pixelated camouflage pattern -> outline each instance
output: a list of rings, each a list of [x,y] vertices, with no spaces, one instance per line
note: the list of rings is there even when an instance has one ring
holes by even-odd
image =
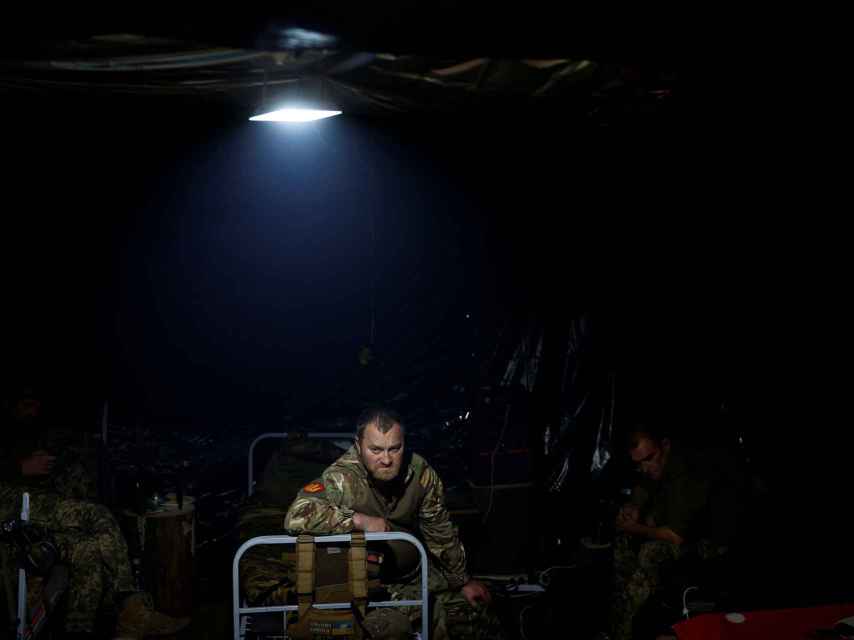
[[[615,591],[610,613],[610,626],[613,640],[631,638],[634,617],[649,598],[654,595],[661,585],[662,574],[687,553],[695,554],[702,560],[708,560],[722,556],[729,551],[727,547],[713,542],[708,539],[701,539],[694,543],[679,545],[664,541],[647,540],[621,533],[614,540]]]
[[[81,461],[75,461],[61,466],[55,473],[51,474],[54,489],[60,496],[82,500],[97,500],[97,490],[96,475]]]
[[[369,515],[387,518],[393,530],[409,530],[405,524],[411,522],[417,526],[416,534],[421,539],[430,555],[434,557],[452,588],[459,588],[468,581],[465,550],[445,506],[443,483],[435,471],[419,454],[413,454],[404,472],[404,495],[400,498],[398,512],[402,510],[405,523],[397,522],[379,509],[365,512]],[[317,535],[353,532],[354,505],[364,509],[370,495],[374,493],[369,485],[369,478],[355,448],[351,448],[324,471],[318,480],[323,486],[323,490],[318,492],[301,491],[288,510],[283,527],[293,534],[305,533]]]
[[[92,503],[63,497],[53,492],[31,492],[30,505],[30,521],[49,530],[60,553],[60,559],[69,565],[69,589],[66,624],[66,631],[93,631],[98,608],[102,603],[113,604],[113,594],[135,590],[126,543],[113,516],[106,507]],[[21,488],[0,483],[0,504],[4,505],[3,518],[12,517],[20,513]]]
[[[614,546],[615,590],[610,613],[610,628],[613,640],[629,640],[632,636],[632,626],[634,617],[649,598],[659,588],[662,570],[680,558],[682,554],[680,546],[667,541],[647,540],[624,534],[620,534],[615,537]]]
[[[79,433],[69,428],[56,428],[48,430],[44,448],[56,454],[54,469],[49,477],[52,489],[64,497],[95,501],[98,501],[98,457],[96,449],[82,441]]]

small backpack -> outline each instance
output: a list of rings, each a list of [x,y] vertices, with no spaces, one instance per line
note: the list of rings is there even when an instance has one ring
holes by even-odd
[[[288,614],[287,635],[295,640],[360,640],[371,637],[363,627],[368,597],[367,552],[364,532],[353,532],[347,563],[348,573],[347,582],[316,585],[316,552],[314,538],[308,535],[299,535],[296,548],[297,562],[296,588],[298,611]],[[317,609],[313,604],[338,603],[349,603],[349,608],[333,609]]]

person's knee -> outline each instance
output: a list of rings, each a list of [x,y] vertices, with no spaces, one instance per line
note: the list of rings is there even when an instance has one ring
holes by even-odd
[[[89,523],[93,533],[97,534],[100,533],[119,534],[120,529],[114,515],[105,505],[88,502],[84,504],[87,511],[86,518]]]
[[[107,528],[118,528],[118,523],[109,509],[101,504],[84,500],[66,498],[58,501],[57,508],[57,514],[65,524],[90,530],[95,530]]]
[[[502,638],[502,634],[500,621],[491,606],[483,604],[473,606],[460,594],[449,595],[439,603],[442,609],[442,614],[450,636],[455,639],[482,638]]]
[[[644,569],[657,569],[666,563],[675,560],[679,555],[679,547],[671,542],[661,541],[650,541],[642,544],[638,557],[639,565]]]
[[[410,621],[402,611],[388,607],[373,609],[364,619],[364,628],[377,640],[405,640],[411,637],[412,633],[412,627]]]

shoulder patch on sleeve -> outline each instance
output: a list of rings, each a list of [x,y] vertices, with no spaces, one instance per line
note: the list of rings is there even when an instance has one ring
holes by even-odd
[[[315,481],[308,484],[303,487],[303,491],[307,493],[317,493],[325,490],[324,484]]]

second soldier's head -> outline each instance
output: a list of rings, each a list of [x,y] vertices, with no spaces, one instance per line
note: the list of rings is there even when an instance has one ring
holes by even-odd
[[[669,457],[671,446],[670,439],[645,426],[637,426],[629,435],[629,454],[638,471],[653,481],[658,481],[662,479]]]

